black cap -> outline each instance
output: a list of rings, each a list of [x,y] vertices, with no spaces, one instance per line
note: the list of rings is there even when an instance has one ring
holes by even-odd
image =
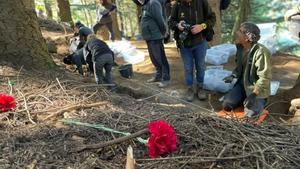
[[[76,27],[79,28],[83,26],[85,26],[79,21],[78,20],[75,24]]]
[[[66,64],[71,65],[72,63],[72,55],[67,55],[69,56],[64,57],[63,62]]]

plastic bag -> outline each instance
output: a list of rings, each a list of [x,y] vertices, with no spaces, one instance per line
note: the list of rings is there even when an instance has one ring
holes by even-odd
[[[121,55],[124,59],[127,62],[133,64],[139,63],[143,61],[144,61],[144,57],[145,57],[143,52],[140,51],[135,48],[131,48],[127,50],[122,52]]]
[[[236,45],[232,44],[226,43],[225,44],[215,45],[217,46],[212,46],[211,49],[213,49],[224,52],[225,53],[230,56],[232,56],[236,55],[237,50]]]
[[[229,55],[225,52],[214,49],[210,48],[212,49],[208,49],[207,52],[205,59],[205,62],[211,64],[216,65],[220,65],[228,62]]]
[[[122,41],[117,41],[109,43],[108,44],[108,45],[113,52],[117,55],[123,52],[132,47],[129,41],[125,40],[120,40]]]
[[[145,55],[143,52],[138,50],[130,44],[130,42],[126,40],[124,40],[120,41],[112,42],[108,44],[110,48],[114,53],[117,57],[121,57],[123,58],[125,62],[133,64],[139,63],[143,61],[144,61]]]
[[[71,54],[74,53],[77,49],[77,47],[79,43],[79,37],[77,36],[78,37],[74,37],[70,39],[70,44],[69,51]]]
[[[232,74],[232,72],[227,70],[219,69],[209,69],[205,71],[204,82],[203,86],[204,88],[205,89],[214,91],[223,92],[224,93],[228,91],[233,87],[234,83],[226,83],[222,80],[226,77]]]
[[[274,22],[270,23],[267,23],[257,24],[260,30],[260,34],[261,38],[260,37],[259,43],[263,44],[265,46],[270,50],[271,54],[277,53],[276,52],[278,47],[277,46],[276,28],[276,23]]]
[[[270,95],[275,95],[276,94],[278,89],[279,89],[280,83],[279,81],[271,81],[271,85],[270,83],[271,87],[271,90]]]

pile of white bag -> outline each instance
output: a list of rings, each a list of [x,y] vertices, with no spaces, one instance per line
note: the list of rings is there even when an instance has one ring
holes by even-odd
[[[121,57],[123,58],[125,62],[133,64],[139,63],[143,61],[144,61],[145,55],[143,52],[138,50],[129,43],[131,42],[124,40],[120,40],[122,41],[117,41],[108,43],[108,45],[110,48],[114,53],[116,57]],[[74,53],[77,49],[77,47],[79,43],[79,37],[73,37],[75,38],[71,38],[70,43],[69,51],[70,53]]]
[[[145,55],[143,52],[138,50],[129,43],[131,42],[124,40],[120,40],[122,41],[118,41],[112,42],[108,44],[110,48],[114,53],[116,57],[121,57],[123,58],[125,62],[133,64],[139,63],[143,61],[144,61]]]
[[[226,92],[227,92],[233,87],[234,83],[226,83],[222,80],[227,76],[231,75],[232,72],[228,70],[224,70],[222,65],[221,67],[220,65],[227,63],[229,58],[232,56],[236,55],[237,50],[236,45],[232,44],[222,44],[214,46],[207,50],[207,53],[205,58],[205,62],[217,66],[207,66],[205,73],[204,82],[204,88],[208,90],[216,91],[225,93]]]
[[[227,70],[225,70],[224,71],[223,66],[209,66],[211,67],[207,67],[207,69],[205,72],[204,83],[203,85],[204,89],[221,92],[225,93],[226,92],[230,90],[233,86],[235,82],[230,83],[226,83],[222,80],[226,77],[230,75],[231,75],[232,72]]]
[[[207,50],[207,53],[205,58],[205,62],[210,64],[217,65],[221,65],[227,63],[230,57],[235,55],[237,51],[236,46],[233,44],[219,44],[221,45],[214,46]]]

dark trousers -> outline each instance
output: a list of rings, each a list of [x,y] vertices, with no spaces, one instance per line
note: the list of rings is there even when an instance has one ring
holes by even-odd
[[[102,83],[112,84],[112,74],[113,58],[112,54],[102,54],[104,55],[96,56],[95,55],[95,60],[93,64],[94,66],[94,72],[95,80],[97,84],[104,84]],[[105,71],[105,75],[104,77],[103,68]]]
[[[96,24],[95,24],[93,28],[94,34],[97,34],[97,32],[101,27],[105,25],[108,29],[110,33],[110,38],[113,42],[115,40],[115,36],[113,30],[112,22],[104,24],[100,24],[100,22]]]
[[[162,81],[166,81],[170,80],[169,66],[168,61],[166,56],[162,39],[158,40],[154,40],[146,41],[150,58],[152,63],[155,67],[156,71],[155,78],[157,79],[161,79]]]
[[[225,95],[223,103],[223,107],[226,109],[234,109],[238,107],[243,105],[243,103],[247,96],[243,85],[239,80],[231,90]],[[249,108],[244,108],[245,116],[250,117],[257,115],[259,115],[262,111],[265,105],[267,100],[263,98],[256,98],[255,103],[253,106],[248,109]]]

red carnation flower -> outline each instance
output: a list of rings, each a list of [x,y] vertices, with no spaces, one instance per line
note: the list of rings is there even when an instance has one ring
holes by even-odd
[[[150,122],[148,125],[148,130],[151,134],[151,137],[149,138],[147,146],[148,146],[148,152],[150,157],[153,158],[161,156],[171,152],[176,151],[176,145],[177,141],[176,134],[173,127],[169,124],[166,122],[162,120],[157,120],[159,121]]]
[[[4,94],[0,93],[0,113],[2,112],[6,112],[16,107],[15,98],[11,96]]]

